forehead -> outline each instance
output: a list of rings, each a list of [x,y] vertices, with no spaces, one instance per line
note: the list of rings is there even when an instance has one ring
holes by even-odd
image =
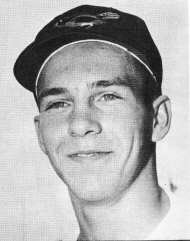
[[[55,86],[59,87],[59,85],[72,85],[76,82],[81,84],[84,82],[88,82],[100,80],[107,80],[117,78],[123,78],[136,80],[138,79],[142,79],[142,73],[141,69],[137,60],[132,57],[128,52],[121,48],[115,45],[102,42],[98,41],[86,41],[72,44],[62,48],[55,52],[46,62],[43,67],[40,73],[37,86],[37,92],[39,93],[45,88],[50,88]],[[143,81],[139,81],[139,85],[140,83]]]

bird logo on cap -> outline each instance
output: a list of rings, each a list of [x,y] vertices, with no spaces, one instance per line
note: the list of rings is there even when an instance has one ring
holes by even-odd
[[[100,25],[106,23],[108,19],[109,20],[119,19],[120,17],[121,16],[117,13],[111,12],[104,12],[102,13],[97,15],[83,14],[72,17],[69,21],[65,22],[64,19],[60,18],[55,24],[55,27],[60,28],[65,27],[69,27],[73,28],[77,27],[86,28],[88,29],[96,25]]]

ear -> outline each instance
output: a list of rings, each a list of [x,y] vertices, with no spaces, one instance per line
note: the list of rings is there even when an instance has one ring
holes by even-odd
[[[39,115],[37,116],[35,116],[34,119],[35,128],[38,139],[38,142],[41,149],[46,155],[47,153],[44,143],[40,130],[40,119]]]
[[[168,97],[161,95],[163,96],[159,96],[153,103],[154,115],[153,120],[153,124],[152,141],[155,142],[156,142],[162,139],[168,132],[170,127],[171,121],[171,105],[170,101]]]

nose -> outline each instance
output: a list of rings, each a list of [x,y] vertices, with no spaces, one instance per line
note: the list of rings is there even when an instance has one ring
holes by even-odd
[[[98,134],[102,132],[102,128],[100,123],[95,116],[96,115],[92,112],[91,112],[84,109],[82,110],[75,110],[72,114],[69,125],[69,134],[74,137],[83,137],[87,135],[94,135]]]
[[[102,129],[101,125],[98,120],[96,120],[94,113],[90,113],[85,111],[78,112],[80,111],[75,111],[72,116],[70,120],[69,127],[69,134],[72,136],[78,137],[82,137],[88,135],[93,135],[101,133]]]

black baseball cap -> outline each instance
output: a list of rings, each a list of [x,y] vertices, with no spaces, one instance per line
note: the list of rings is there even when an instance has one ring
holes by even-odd
[[[21,85],[35,94],[36,88],[36,82],[39,72],[47,58],[53,53],[61,47],[76,42],[92,40],[103,41],[117,45],[124,49],[140,62],[149,71],[158,87],[161,91],[162,73],[162,62],[161,57],[144,21],[138,17],[112,8],[88,5],[83,5],[72,9],[56,17],[45,26],[37,35],[34,41],[29,46],[25,48],[16,61],[14,68],[14,74],[16,78]]]

